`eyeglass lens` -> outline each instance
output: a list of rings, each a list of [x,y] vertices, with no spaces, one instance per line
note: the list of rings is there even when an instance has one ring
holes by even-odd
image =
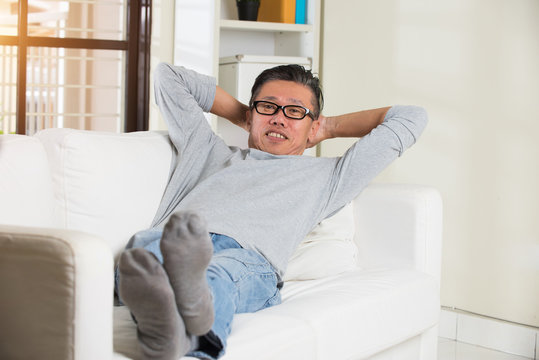
[[[306,109],[300,106],[292,105],[280,106],[276,104],[269,102],[263,101],[259,101],[255,103],[256,111],[261,114],[266,115],[273,115],[278,112],[279,109],[282,109],[285,116],[294,119],[303,119],[306,115],[308,113],[308,109]]]

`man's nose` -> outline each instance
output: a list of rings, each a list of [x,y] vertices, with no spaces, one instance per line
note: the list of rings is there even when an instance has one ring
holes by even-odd
[[[271,122],[273,125],[282,126],[286,126],[287,120],[288,120],[284,114],[284,110],[283,109],[279,109],[279,111],[272,116]]]

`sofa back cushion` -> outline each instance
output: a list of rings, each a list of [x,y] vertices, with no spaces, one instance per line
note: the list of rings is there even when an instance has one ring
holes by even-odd
[[[43,143],[48,154],[54,187],[54,194],[56,205],[59,210],[61,227],[82,231],[97,235],[107,241],[116,257],[120,253],[129,239],[135,232],[148,228],[152,222],[166,185],[170,168],[172,151],[168,136],[156,132],[112,133],[66,129],[47,129],[35,135]]]
[[[54,206],[51,175],[49,169],[46,154],[42,144],[37,139],[27,136],[10,134],[8,135],[0,135],[0,224],[5,224],[22,226],[51,227],[56,226],[53,210]]]

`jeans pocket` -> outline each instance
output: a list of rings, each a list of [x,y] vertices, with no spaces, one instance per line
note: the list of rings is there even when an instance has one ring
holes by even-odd
[[[214,256],[214,265],[221,268],[219,272],[226,272],[236,291],[236,312],[254,312],[267,307],[279,304],[281,299],[279,289],[277,288],[278,276],[273,268],[266,259],[254,251],[245,249],[227,249]]]
[[[271,306],[279,304],[281,299],[279,290],[277,287],[277,277],[275,273],[269,273],[265,272],[251,272],[236,283],[239,299],[237,312],[255,312]]]

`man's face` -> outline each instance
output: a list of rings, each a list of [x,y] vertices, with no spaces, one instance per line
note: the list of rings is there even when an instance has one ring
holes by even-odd
[[[250,129],[248,143],[250,148],[253,148],[277,155],[301,155],[305,149],[307,144],[307,140],[315,135],[319,125],[319,121],[313,121],[309,115],[300,120],[291,119],[286,117],[281,108],[273,115],[261,115],[253,108],[247,115],[247,121]],[[267,82],[263,85],[254,101],[268,101],[281,106],[292,105],[299,105],[308,109],[312,112],[314,108],[312,101],[313,96],[312,92],[308,87],[291,81],[277,80]]]

